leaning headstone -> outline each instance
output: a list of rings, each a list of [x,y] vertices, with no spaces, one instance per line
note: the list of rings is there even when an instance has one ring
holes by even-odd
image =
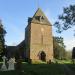
[[[8,70],[15,70],[14,63],[15,65],[15,58],[10,58],[8,62]]]
[[[6,57],[4,56],[1,58],[3,59],[3,63],[1,67],[1,71],[7,71],[6,62],[5,64],[6,60]]]

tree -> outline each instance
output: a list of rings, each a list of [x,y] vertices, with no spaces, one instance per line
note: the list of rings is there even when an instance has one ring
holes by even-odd
[[[70,59],[71,61],[72,57],[72,51],[66,51],[66,55],[65,55],[67,60]]]
[[[4,37],[6,33],[6,32],[3,27],[1,20],[0,21],[0,57],[3,53],[4,55],[5,49],[5,41]]]
[[[55,22],[54,26],[57,28],[57,32],[61,33],[64,29],[65,30],[72,28],[74,25],[75,27],[75,5],[70,5],[69,7],[65,7],[63,10],[63,13],[62,14],[58,16],[58,20],[59,21]]]
[[[63,38],[61,37],[53,37],[53,46],[54,54],[54,58],[60,59],[64,59],[65,57],[65,46],[63,42]]]

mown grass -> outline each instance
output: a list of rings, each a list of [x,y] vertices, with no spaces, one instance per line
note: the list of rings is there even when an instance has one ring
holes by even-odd
[[[63,67],[62,68],[61,64],[27,64],[23,63],[22,68],[22,72],[18,71],[14,70],[16,71],[10,71],[4,72],[0,72],[0,75],[65,75]]]
[[[3,72],[0,71],[0,75],[66,75],[64,69],[63,64],[65,64],[71,68],[71,69],[75,71],[75,65],[72,64],[71,61],[67,61],[63,60],[62,61],[60,60],[56,60],[59,62],[54,64],[53,63],[51,64],[47,64],[43,63],[39,64],[34,63],[36,64],[30,64],[23,62],[22,65],[22,71],[16,71],[18,70],[13,71],[9,71]]]
[[[64,70],[61,66],[60,64],[38,64],[40,65],[36,64],[32,64],[34,65],[29,65],[23,68],[26,69],[24,71],[31,74],[32,75],[65,75]]]
[[[66,64],[71,70],[75,72],[75,64]]]
[[[56,61],[60,64],[72,64],[72,60],[59,60],[55,59],[55,61]]]

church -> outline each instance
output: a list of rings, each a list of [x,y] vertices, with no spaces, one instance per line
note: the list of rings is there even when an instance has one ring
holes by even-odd
[[[53,41],[52,30],[52,26],[50,22],[49,22],[47,18],[43,12],[39,7],[38,9],[35,13],[33,17],[29,17],[28,20],[28,24],[26,28],[25,29],[25,39],[18,45],[13,47],[9,46],[7,48],[7,55],[11,56],[14,52],[14,50],[17,54],[16,55],[18,58],[18,56],[22,56],[23,57],[29,61],[33,61],[31,62],[38,61],[43,61],[47,62],[53,60]],[[11,53],[10,51],[11,49]]]

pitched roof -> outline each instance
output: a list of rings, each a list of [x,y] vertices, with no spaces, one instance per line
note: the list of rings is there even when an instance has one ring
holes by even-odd
[[[23,40],[19,45],[18,43],[17,48],[24,47],[25,47],[25,40]]]
[[[44,24],[51,25],[47,18],[43,12],[39,7],[38,9],[34,15],[31,22],[35,23],[39,23]]]

